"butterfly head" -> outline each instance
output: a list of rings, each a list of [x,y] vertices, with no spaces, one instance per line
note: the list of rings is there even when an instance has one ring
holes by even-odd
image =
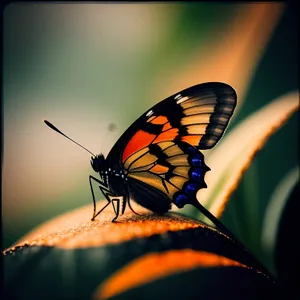
[[[100,155],[97,155],[93,157],[91,157],[91,165],[94,171],[98,173],[99,172],[103,171],[105,168],[105,158],[103,154],[98,154]]]

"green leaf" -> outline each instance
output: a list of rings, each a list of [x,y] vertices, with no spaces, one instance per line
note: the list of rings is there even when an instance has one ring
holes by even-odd
[[[275,245],[279,226],[283,210],[292,191],[295,186],[299,180],[299,167],[297,166],[288,173],[282,180],[275,189],[268,203],[269,203],[266,209],[262,231],[262,238],[261,242],[265,253],[268,254],[265,256],[271,259],[275,256],[274,255]],[[273,264],[274,264],[273,260],[269,262],[273,269],[274,268]]]

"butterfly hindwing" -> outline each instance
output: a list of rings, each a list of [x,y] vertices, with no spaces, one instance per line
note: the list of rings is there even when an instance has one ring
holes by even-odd
[[[124,165],[128,172],[128,178],[144,183],[160,192],[170,199],[168,200],[180,207],[184,198],[194,198],[197,191],[201,188],[206,187],[204,180],[204,175],[209,169],[205,164],[203,154],[194,147],[186,143],[179,141],[163,142],[155,144],[151,144],[135,153],[140,156],[135,155],[128,158]]]
[[[137,203],[150,210],[159,214],[163,214],[167,212],[171,207],[171,200],[164,193],[159,190],[140,180],[131,178],[130,182],[129,197]]]

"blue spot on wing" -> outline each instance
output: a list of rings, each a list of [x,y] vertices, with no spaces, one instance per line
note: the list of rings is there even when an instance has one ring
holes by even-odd
[[[191,165],[195,167],[199,167],[202,166],[203,162],[203,156],[199,153],[194,154],[191,158]]]
[[[190,182],[185,186],[184,191],[185,192],[187,196],[194,196],[194,195],[197,191],[199,187],[199,184],[195,182]]]
[[[189,154],[193,154],[198,152],[198,151],[195,147],[191,146],[188,146],[186,150],[187,153]]]
[[[185,206],[184,205],[188,203],[188,198],[187,196],[183,194],[179,194],[175,199],[174,203],[178,206],[177,207],[181,208]]]
[[[192,169],[191,174],[190,176],[193,181],[199,182],[203,182],[204,178],[204,174],[205,170],[201,168],[194,168],[196,169]]]

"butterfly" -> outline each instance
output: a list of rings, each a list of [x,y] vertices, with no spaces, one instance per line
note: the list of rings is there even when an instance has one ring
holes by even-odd
[[[222,137],[236,106],[237,100],[236,92],[230,85],[219,82],[207,82],[190,87],[175,94],[156,104],[137,119],[121,136],[105,158],[103,154],[95,155],[91,152],[64,134],[48,121],[44,120],[47,125],[68,138],[92,154],[91,161],[92,169],[100,175],[100,179],[90,175],[89,180],[94,206],[92,221],[111,203],[115,211],[115,215],[112,221],[116,221],[120,213],[124,213],[127,205],[135,213],[131,205],[132,200],[155,213],[162,215],[171,209],[172,203],[180,209],[188,203],[196,207],[213,221],[217,225],[222,227],[219,221],[198,202],[196,195],[199,190],[208,187],[204,181],[205,173],[211,169],[204,163],[204,155],[199,151],[213,148]],[[93,182],[97,184],[107,200],[106,204],[97,213],[95,194],[93,188]]]

